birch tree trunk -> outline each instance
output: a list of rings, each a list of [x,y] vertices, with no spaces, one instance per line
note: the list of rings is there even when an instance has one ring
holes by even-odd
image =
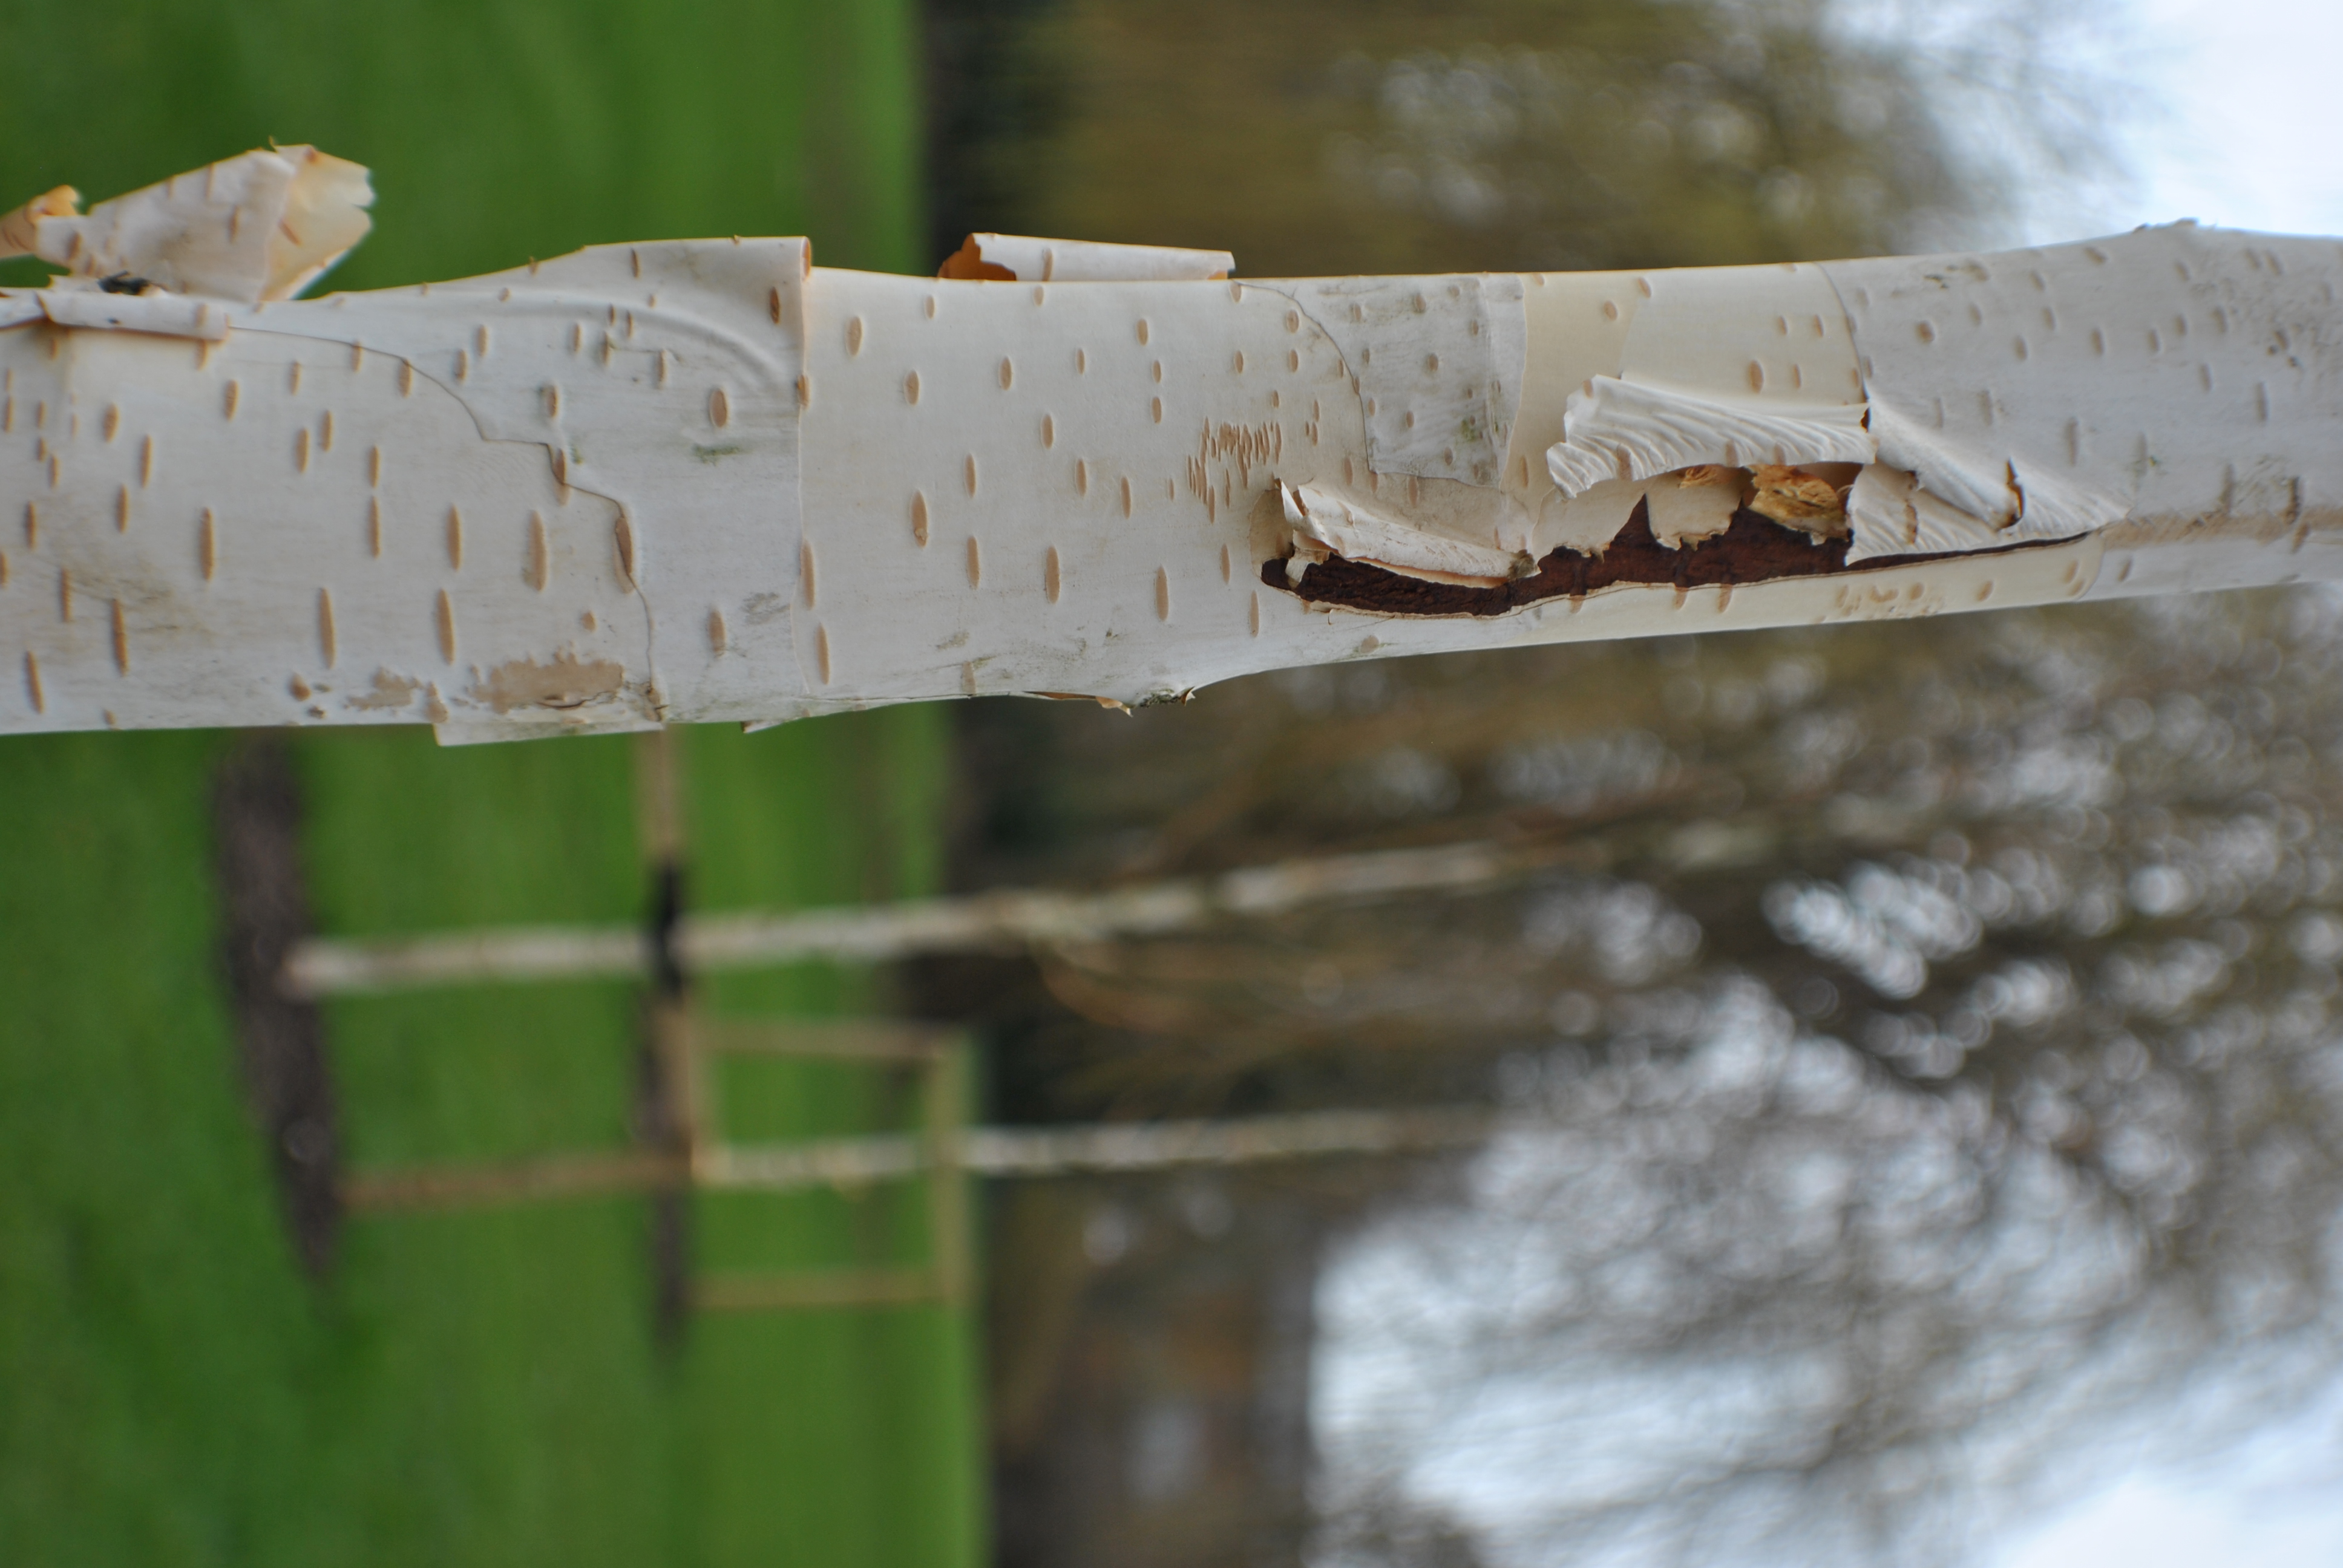
[[[1141,706],[1262,669],[1397,654],[1888,617],[2343,576],[2343,379],[2338,244],[2176,226],[2009,254],[1631,273],[1231,280],[1228,256],[979,236],[933,280],[816,268],[802,239],[732,239],[606,246],[488,277],[307,301],[290,298],[365,231],[363,170],[297,147],[249,154],[78,216],[60,191],[0,220],[0,255],[29,250],[67,269],[45,289],[0,291],[0,729],[430,721],[451,742],[734,719],[753,725],[899,701],[1011,692]]]

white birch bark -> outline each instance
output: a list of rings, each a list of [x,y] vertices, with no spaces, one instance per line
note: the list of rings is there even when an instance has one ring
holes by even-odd
[[[1680,271],[1229,281],[1226,256],[978,236],[938,280],[815,268],[801,239],[610,245],[484,278],[306,301],[287,298],[363,232],[364,173],[299,148],[249,155],[75,217],[58,192],[0,220],[0,240],[69,267],[51,287],[0,295],[0,729],[429,721],[456,741],[724,719],[756,724],[897,701],[1016,692],[1142,705],[1259,669],[1403,653],[1887,617],[2343,576],[2343,345],[2338,243],[2176,226],[2017,253]]]

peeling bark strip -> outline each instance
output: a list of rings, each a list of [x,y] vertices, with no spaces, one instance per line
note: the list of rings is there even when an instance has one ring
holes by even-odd
[[[1673,548],[1661,544],[1650,528],[1647,505],[1639,500],[1628,522],[1600,554],[1589,557],[1562,547],[1547,555],[1534,574],[1492,587],[1460,586],[1395,572],[1368,562],[1332,558],[1309,568],[1298,584],[1289,584],[1286,561],[1264,562],[1260,575],[1265,584],[1310,602],[1389,615],[1494,617],[1555,598],[1582,601],[1590,594],[1622,585],[1670,586],[1677,588],[1736,588],[1787,578],[1890,570],[1925,561],[1920,555],[1875,557],[1850,567],[1848,538],[1811,538],[1745,507],[1735,511],[1724,532]],[[1993,547],[1980,555],[2027,548],[2023,544]]]
[[[2343,577],[2343,244],[2176,226],[2007,254],[1644,272],[1243,280],[1225,254],[980,234],[933,279],[815,268],[801,239],[607,245],[489,276],[306,302],[291,297],[365,232],[366,172],[303,147],[254,152],[90,209],[60,189],[0,218],[0,246],[67,268],[45,288],[0,291],[0,518],[23,519],[0,577],[0,730],[428,721],[450,743],[729,719],[754,726],[879,704],[999,693],[1077,695],[1136,708],[1264,669],[1366,657],[1872,618]]]

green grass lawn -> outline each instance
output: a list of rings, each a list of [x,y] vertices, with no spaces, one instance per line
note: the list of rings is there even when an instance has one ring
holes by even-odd
[[[982,1554],[980,1432],[968,1315],[938,1308],[699,1319],[673,1354],[653,1343],[645,1203],[620,1200],[354,1221],[329,1282],[306,1283],[277,1219],[266,1155],[242,1107],[216,943],[206,789],[226,737],[180,734],[0,740],[0,1561],[11,1563],[966,1563]],[[357,286],[484,269],[602,239],[696,233],[810,233],[825,262],[915,268],[914,64],[910,5],[523,4],[126,5],[83,10],[0,0],[0,206],[64,179],[100,196],[265,140],[308,140],[376,167],[380,228],[337,281]],[[357,934],[490,921],[635,919],[643,907],[625,739],[438,750],[424,731],[306,735],[297,745],[312,897],[323,930]],[[614,1145],[626,1138],[637,999],[623,986],[535,986],[339,1003],[327,1014],[349,1156],[362,1165]],[[684,749],[697,904],[708,908],[891,896],[933,886],[943,729],[934,710],[903,709],[764,732],[692,731]],[[899,1248],[910,1219],[810,1198],[702,1204],[700,1266],[841,1263]],[[731,1084],[732,1131],[747,1137],[852,1127],[886,1113],[878,1086],[843,1073],[768,1068]],[[861,977],[812,969],[725,980],[705,1000],[724,1011],[832,1011],[869,1002]]]

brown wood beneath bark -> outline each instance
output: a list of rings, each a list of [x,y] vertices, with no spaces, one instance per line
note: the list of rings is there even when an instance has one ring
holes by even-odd
[[[1725,532],[1679,549],[1663,546],[1650,530],[1646,503],[1639,500],[1627,522],[1601,554],[1588,557],[1561,547],[1544,558],[1535,573],[1496,588],[1477,588],[1435,583],[1339,557],[1311,566],[1298,586],[1288,584],[1284,560],[1265,561],[1261,573],[1266,585],[1310,601],[1380,613],[1429,616],[1494,616],[1554,598],[1576,598],[1618,584],[1672,585],[1681,589],[1754,584],[1789,578],[1883,570],[1940,558],[1914,555],[1875,558],[1848,566],[1849,538],[1816,541],[1745,508],[1735,512]],[[2003,549],[2036,548],[2031,543]]]

